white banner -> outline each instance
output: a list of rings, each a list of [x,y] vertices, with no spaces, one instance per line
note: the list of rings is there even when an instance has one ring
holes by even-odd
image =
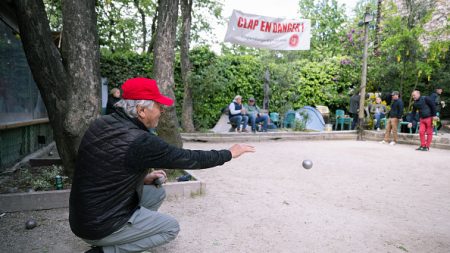
[[[310,48],[311,29],[310,20],[306,19],[293,19],[275,18],[243,13],[240,11],[234,10],[229,22],[227,32],[225,36],[225,41],[237,44],[260,48],[266,48],[274,50],[309,50]]]

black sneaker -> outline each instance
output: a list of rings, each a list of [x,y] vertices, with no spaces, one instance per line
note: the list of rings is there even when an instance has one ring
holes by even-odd
[[[415,150],[419,151],[423,151],[421,150],[425,147],[420,146]]]
[[[89,250],[84,253],[104,253],[104,250],[103,252],[102,247],[99,247],[95,246],[93,247]]]
[[[423,146],[422,151],[429,151],[429,147],[424,147]]]

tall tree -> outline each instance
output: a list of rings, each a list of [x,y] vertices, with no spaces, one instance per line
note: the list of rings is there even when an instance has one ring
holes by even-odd
[[[299,6],[302,19],[303,18],[311,19],[312,36],[311,43],[311,59],[324,59],[338,55],[339,55],[342,50],[339,39],[344,34],[344,26],[343,26],[347,19],[343,5],[341,5],[335,0],[301,0]]]
[[[150,40],[147,51],[149,54],[153,52],[155,39],[156,33],[157,21],[158,17],[158,13],[157,8],[153,16],[152,21],[151,29]],[[158,0],[158,4],[159,2],[159,0]]]
[[[40,91],[47,109],[58,150],[63,162],[65,172],[69,177],[73,174],[78,147],[82,137],[88,126],[99,114],[100,100],[99,49],[96,22],[95,2],[90,0],[66,0],[62,2],[63,27],[61,53],[53,43],[48,20],[42,0],[18,0],[13,2],[16,11],[23,47],[35,81]]]
[[[162,92],[175,100],[174,87],[174,65],[176,37],[176,34],[179,0],[160,0],[158,8],[158,21],[154,52],[154,65],[153,70],[155,78]],[[160,125],[158,132],[161,137],[169,143],[181,147],[182,143],[181,136],[178,129],[179,125],[175,109],[175,105],[166,109],[164,114],[162,115]]]
[[[181,71],[184,88],[183,104],[182,109],[182,126],[185,132],[194,132],[195,130],[193,120],[193,112],[192,89],[190,85],[191,64],[189,56],[190,39],[190,35],[192,16],[191,16],[193,0],[181,0],[182,21],[181,46]]]
[[[140,0],[133,0],[133,2],[139,13],[141,17],[141,21],[142,37],[142,52],[145,52],[147,43],[147,32],[146,19],[146,15],[143,8],[140,6],[139,1]]]
[[[380,40],[379,35],[380,37],[380,26],[381,18],[382,2],[384,1],[380,0],[377,0],[377,8],[376,19],[375,30],[374,49],[374,54],[377,55],[379,54],[379,50]]]

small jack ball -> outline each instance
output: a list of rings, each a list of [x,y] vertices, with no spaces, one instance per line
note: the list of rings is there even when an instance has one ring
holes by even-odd
[[[32,219],[29,219],[25,224],[26,229],[32,229],[36,227],[37,225],[37,224],[36,220]]]
[[[313,165],[312,161],[310,160],[303,160],[302,165],[305,169],[311,169]]]

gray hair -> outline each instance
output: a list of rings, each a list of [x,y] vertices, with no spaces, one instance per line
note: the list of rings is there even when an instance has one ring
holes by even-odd
[[[138,117],[136,109],[138,105],[150,109],[154,106],[154,101],[150,100],[135,100],[121,99],[121,100],[117,102],[114,106],[117,108],[122,108],[127,115],[132,118],[136,118]]]
[[[238,99],[242,99],[242,96],[238,95],[236,95],[233,101],[237,101]]]

